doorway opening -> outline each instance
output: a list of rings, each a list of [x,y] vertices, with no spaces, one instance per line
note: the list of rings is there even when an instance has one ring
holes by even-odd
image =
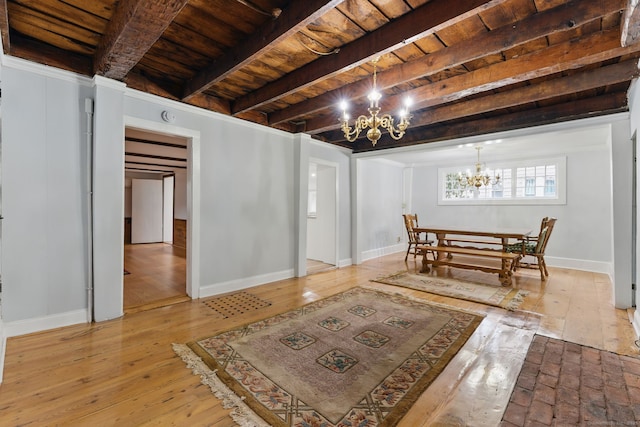
[[[313,274],[337,268],[338,263],[337,234],[338,221],[337,216],[338,209],[337,188],[337,165],[327,162],[312,160],[309,164],[309,177],[307,223],[307,261],[306,266],[307,274]]]
[[[189,138],[156,133],[132,128],[125,128],[125,210],[123,301],[123,309],[126,314],[190,300],[186,288],[187,272],[186,242],[188,151]]]

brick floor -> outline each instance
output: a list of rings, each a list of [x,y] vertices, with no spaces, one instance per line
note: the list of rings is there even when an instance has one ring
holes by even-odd
[[[640,359],[638,359],[542,336],[536,335],[531,344],[501,423],[502,427],[527,426],[640,426]]]

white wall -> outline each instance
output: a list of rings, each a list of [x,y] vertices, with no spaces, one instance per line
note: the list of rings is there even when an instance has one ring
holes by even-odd
[[[630,120],[629,130],[632,138],[635,134],[636,146],[640,148],[638,144],[640,141],[640,85],[637,79],[632,82],[629,92]],[[634,260],[636,268],[633,279],[636,286],[635,298],[636,306],[640,299],[640,240],[637,235],[635,237],[636,259]],[[640,336],[640,310],[636,309],[634,315],[633,322],[634,328],[637,336]],[[640,200],[640,169],[636,162],[636,172],[637,176],[636,187],[636,200]],[[640,212],[636,212],[636,223],[640,225]]]
[[[200,228],[196,232],[200,238],[199,248],[202,261],[199,272],[201,296],[228,291],[270,278],[290,277],[293,273],[293,248],[294,240],[293,211],[293,151],[292,136],[286,133],[228,117],[131,91],[125,98],[125,113],[127,117],[161,123],[161,111],[169,109],[176,115],[175,126],[196,131],[200,133],[200,192],[194,196],[199,198]]]
[[[359,211],[358,230],[360,256],[362,261],[398,251],[407,250],[403,239],[406,233],[402,219],[403,207],[403,185],[404,165],[378,159],[358,159],[358,207]]]
[[[95,294],[102,305],[95,308],[97,321],[122,315],[122,249],[124,205],[124,126],[148,122],[160,132],[167,126],[161,119],[162,110],[171,110],[176,116],[175,127],[188,130],[188,135],[198,135],[198,147],[193,149],[198,181],[186,183],[191,178],[181,177],[184,184],[182,216],[186,216],[188,197],[201,219],[196,229],[196,251],[202,260],[194,273],[198,295],[203,296],[247,287],[293,276],[296,259],[295,182],[294,135],[127,89],[123,84],[102,78],[90,79],[6,56],[3,65],[3,157],[2,171],[4,216],[2,245],[4,326],[8,336],[17,335],[85,321],[92,308],[88,301],[89,271],[88,253],[89,223],[86,214],[88,195],[87,133],[85,99],[92,97],[95,105],[96,177],[96,216],[93,225],[96,242]],[[341,262],[350,261],[349,162],[348,150],[320,143],[312,143],[315,156],[339,163],[341,180],[340,227],[345,231],[339,245]]]
[[[614,303],[617,308],[625,309],[631,307],[632,299],[632,216],[633,169],[634,163],[629,121],[620,122],[613,122],[611,128],[612,132],[611,143],[612,183],[612,196],[610,204],[612,208],[612,231],[613,251],[612,255],[614,272],[612,277],[614,286]]]
[[[48,317],[48,328],[85,321],[87,305],[86,287],[88,278],[87,255],[87,233],[88,221],[86,216],[87,196],[87,132],[84,109],[84,99],[92,95],[91,81],[70,76],[64,72],[57,75],[27,71],[28,65],[23,61],[12,61],[3,66],[2,75],[2,152],[3,214],[5,218],[2,222],[3,315],[8,335],[20,334],[23,330],[19,321]]]

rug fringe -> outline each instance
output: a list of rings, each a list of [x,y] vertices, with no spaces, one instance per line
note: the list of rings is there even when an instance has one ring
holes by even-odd
[[[242,398],[238,396],[226,386],[210,368],[186,345],[174,343],[172,346],[174,351],[192,371],[196,375],[200,376],[202,384],[209,386],[214,395],[223,402],[224,409],[232,409],[230,415],[235,422],[242,427],[271,427],[271,425],[265,422],[259,417],[244,403]]]
[[[516,311],[523,302],[524,302],[524,298],[529,294],[529,291],[522,290],[518,290],[518,291],[509,303],[505,308],[510,311]]]

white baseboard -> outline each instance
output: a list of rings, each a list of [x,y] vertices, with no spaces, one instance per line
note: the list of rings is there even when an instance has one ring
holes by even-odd
[[[240,290],[264,284],[286,279],[294,277],[294,269],[290,269],[284,271],[272,273],[224,282],[208,285],[200,288],[199,296],[202,298],[221,294]]]
[[[545,260],[548,266],[593,272],[601,273],[609,275],[611,277],[613,274],[613,264],[610,262],[595,261],[555,257],[546,256]],[[405,252],[407,248],[406,244],[400,244],[362,252],[362,262],[395,253],[401,252]]]
[[[382,248],[365,251],[362,252],[362,262],[366,261],[380,257],[400,252],[405,252],[407,249],[407,243],[402,243]]]
[[[5,333],[5,337],[12,337],[53,329],[78,324],[87,323],[87,309],[83,309],[70,312],[62,313],[54,315],[15,321],[4,323]]]
[[[351,258],[347,258],[349,259],[339,260],[339,262],[338,267],[341,268],[351,266],[353,263]]]
[[[587,260],[572,259],[556,257],[545,256],[545,261],[547,266],[594,272],[606,274],[612,277],[613,273],[613,264],[610,262],[606,262]]]

